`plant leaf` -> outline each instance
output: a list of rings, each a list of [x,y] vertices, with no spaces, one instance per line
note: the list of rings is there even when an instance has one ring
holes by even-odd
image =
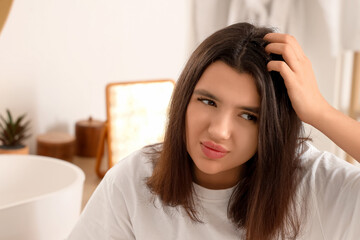
[[[26,115],[27,114],[24,114],[19,117],[17,119],[15,123],[15,125],[18,125],[16,126],[21,125],[21,121],[23,120]]]
[[[6,112],[7,111],[9,123],[13,124],[13,122],[11,114],[9,110],[7,108]]]
[[[26,139],[32,135],[30,134],[25,134],[29,131],[30,127],[30,121],[25,121],[27,122],[23,123],[26,116],[26,114],[21,115],[20,117],[16,118],[16,119],[14,123],[13,118],[9,110],[8,109],[6,110],[8,119],[5,119],[1,114],[0,117],[0,139],[3,143],[4,145],[9,146],[13,146],[18,144],[22,144],[22,142]]]
[[[1,115],[0,116],[0,117],[4,124],[6,125],[8,121]]]

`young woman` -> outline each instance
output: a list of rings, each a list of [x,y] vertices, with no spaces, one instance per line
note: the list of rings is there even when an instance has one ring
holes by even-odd
[[[192,54],[176,85],[171,102],[164,143],[147,147],[134,153],[121,161],[109,171],[89,201],[69,239],[244,239],[248,240],[287,239],[356,239],[360,234],[358,223],[360,219],[360,170],[328,153],[319,151],[308,143],[302,135],[302,121],[317,127],[356,159],[360,160],[359,123],[343,115],[328,105],[319,92],[311,66],[295,39],[289,35],[272,33],[271,29],[255,27],[247,23],[239,23],[220,30],[209,37]]]

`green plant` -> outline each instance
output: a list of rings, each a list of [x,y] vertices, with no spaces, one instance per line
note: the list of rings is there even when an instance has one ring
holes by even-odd
[[[29,137],[30,137],[30,134],[26,135],[29,129],[29,127],[30,121],[27,121],[23,124],[26,114],[24,114],[19,117],[14,121],[12,116],[9,110],[8,109],[6,110],[8,119],[5,119],[1,114],[0,117],[1,121],[0,122],[0,140],[4,146],[10,147],[19,146],[23,145],[23,141]]]

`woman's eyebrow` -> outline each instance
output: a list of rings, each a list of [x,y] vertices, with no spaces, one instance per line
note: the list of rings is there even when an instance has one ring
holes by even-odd
[[[255,107],[243,106],[238,106],[237,108],[251,112],[255,114],[259,114],[259,107]]]
[[[219,101],[219,99],[215,96],[209,92],[203,89],[196,89],[195,91],[194,89],[194,94],[200,95],[210,98],[214,100]]]

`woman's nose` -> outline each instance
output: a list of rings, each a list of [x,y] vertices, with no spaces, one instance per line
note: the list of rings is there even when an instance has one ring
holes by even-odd
[[[215,117],[211,120],[208,131],[211,137],[215,140],[226,140],[230,138],[231,136],[232,123],[231,116],[229,115],[222,114],[220,115]]]

